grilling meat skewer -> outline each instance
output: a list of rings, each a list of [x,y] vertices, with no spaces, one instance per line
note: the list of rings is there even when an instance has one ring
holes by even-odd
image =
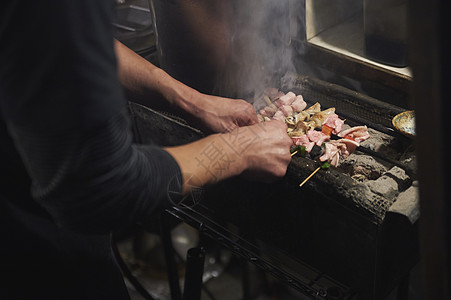
[[[364,141],[370,137],[366,126],[358,126],[343,130],[344,120],[341,120],[335,112],[335,108],[331,108],[321,111],[321,105],[317,102],[308,108],[306,103],[301,95],[297,95],[292,92],[285,94],[275,89],[267,89],[265,98],[268,105],[259,111],[258,116],[259,121],[262,122],[273,119],[283,121],[288,125],[287,133],[292,139],[294,145],[300,145],[304,147],[306,152],[309,154],[315,145],[319,147],[323,145],[325,150],[323,155],[318,159],[322,162],[328,162],[333,166],[337,167],[341,158],[346,158],[358,147],[360,142]],[[330,140],[333,134],[342,138],[338,140]]]

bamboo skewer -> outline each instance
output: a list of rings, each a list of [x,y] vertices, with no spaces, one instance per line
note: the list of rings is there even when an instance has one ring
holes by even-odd
[[[291,157],[292,157],[299,152],[298,151],[297,149],[296,152],[295,150],[292,154],[291,152]]]
[[[301,187],[314,175],[321,169],[321,166],[319,167],[310,174],[299,186],[300,187]]]

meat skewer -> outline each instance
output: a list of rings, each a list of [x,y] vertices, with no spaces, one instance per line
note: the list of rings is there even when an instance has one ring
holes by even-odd
[[[317,102],[306,109],[307,105],[302,96],[289,92],[285,94],[275,89],[268,89],[265,94],[264,98],[268,105],[259,111],[258,118],[260,122],[274,119],[282,121],[286,123],[288,127],[287,132],[292,139],[294,145],[302,145],[305,149],[305,153],[310,153],[315,145],[320,147],[324,144],[325,153],[318,159],[322,162],[328,162],[333,166],[338,166],[340,159],[344,159],[348,156],[358,147],[360,142],[364,141],[370,137],[366,126],[358,126],[343,130],[344,120],[340,119],[335,112],[335,108],[329,108],[321,111],[321,105]],[[333,134],[342,139],[329,141]]]

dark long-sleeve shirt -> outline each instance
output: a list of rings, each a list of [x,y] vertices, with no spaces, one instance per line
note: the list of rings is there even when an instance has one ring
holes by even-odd
[[[0,270],[11,272],[9,289],[0,282],[0,300],[3,292],[14,290],[14,283],[35,286],[26,278],[15,278],[14,270],[27,268],[32,275],[39,275],[39,267],[48,269],[49,281],[71,276],[82,283],[77,292],[69,290],[75,286],[60,282],[68,293],[72,293],[74,299],[90,299],[83,291],[87,289],[93,299],[121,299],[120,295],[124,294],[123,285],[113,286],[112,281],[120,279],[109,246],[108,232],[150,217],[158,209],[169,205],[168,191],[180,193],[182,179],[180,170],[174,159],[165,151],[159,147],[133,145],[125,99],[118,80],[111,25],[114,5],[112,0],[3,0],[0,5],[0,170],[2,174],[0,193]],[[53,299],[50,290],[36,284],[36,291],[49,294],[35,299]],[[56,299],[73,299],[65,295],[61,298],[61,290],[54,291]],[[42,277],[32,279],[42,283]]]

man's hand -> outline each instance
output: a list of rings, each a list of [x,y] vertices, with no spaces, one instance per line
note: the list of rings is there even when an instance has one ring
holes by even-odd
[[[257,117],[252,105],[242,100],[238,100],[213,96],[201,93],[176,80],[161,69],[153,65],[116,40],[115,42],[116,50],[119,66],[119,78],[128,95],[136,101],[147,106],[155,108],[168,105],[179,113],[185,118],[201,129],[209,133],[224,132],[228,132],[239,126],[251,125],[258,122]]]
[[[151,107],[161,104],[156,102],[163,101],[182,114],[184,118],[192,122],[207,132],[218,132],[198,141],[182,146],[165,148],[176,159],[182,171],[184,178],[184,193],[189,192],[192,187],[213,183],[240,174],[244,172],[253,179],[268,182],[284,176],[291,157],[289,150],[293,143],[287,134],[285,123],[275,120],[262,123],[258,123],[257,116],[252,105],[243,100],[225,98],[203,94],[189,87],[173,78],[163,70],[153,65],[117,41],[115,43],[119,66],[119,77],[123,86],[132,97]]]
[[[246,154],[247,168],[243,174],[246,178],[257,181],[270,182],[282,177],[286,174],[287,166],[291,160],[290,148],[293,144],[292,139],[288,136],[286,124],[278,120],[266,121],[268,122],[259,123],[253,126],[249,127],[258,138],[246,150]]]
[[[238,99],[232,99],[207,95],[205,94],[199,94],[197,101],[193,101],[193,105],[190,113],[192,121],[203,130],[209,132],[229,132],[238,127],[256,124],[258,121],[256,113],[252,105],[244,100]]]
[[[249,126],[239,127],[230,132],[221,134],[214,134],[192,143],[182,146],[165,148],[176,159],[181,169],[184,179],[184,193],[189,192],[192,187],[197,187],[217,182],[230,177],[244,173],[249,179],[267,182],[273,181],[284,176],[288,165],[291,160],[290,149],[292,142],[286,131],[286,125],[282,122],[275,120]]]

